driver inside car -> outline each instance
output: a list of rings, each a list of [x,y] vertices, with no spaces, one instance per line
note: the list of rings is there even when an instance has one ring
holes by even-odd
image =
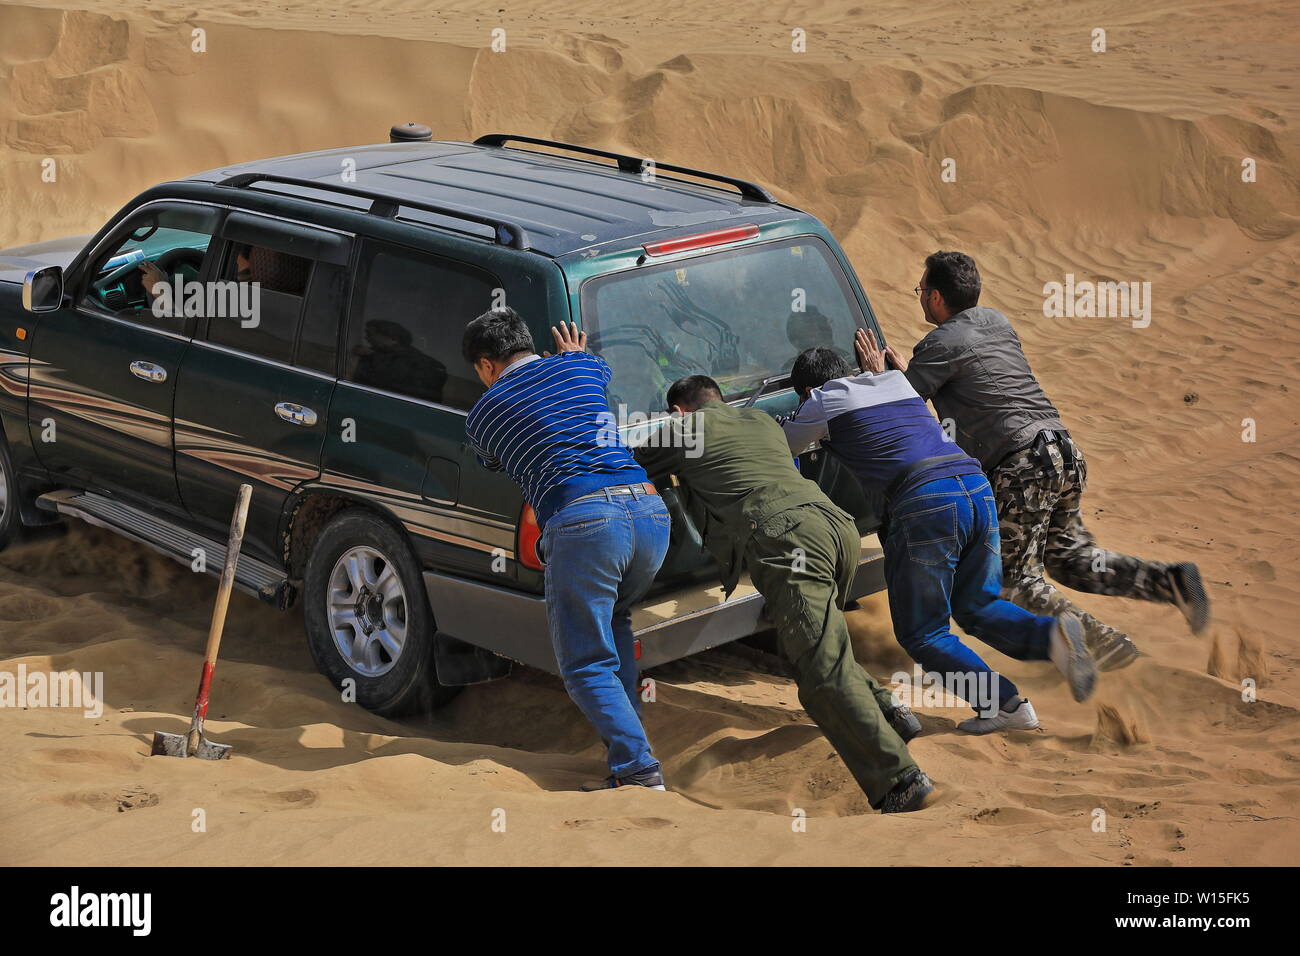
[[[146,260],[139,264],[140,280],[146,300],[145,307],[151,309],[157,297],[155,287],[160,284],[168,284],[172,281],[170,277],[152,261]]]
[[[308,266],[304,259],[244,243],[236,249],[233,265],[234,278],[240,282],[256,282],[268,289],[298,296],[305,294]],[[146,299],[145,308],[152,308],[157,296],[156,286],[160,284],[170,285],[178,274],[184,282],[198,279],[199,271],[191,263],[179,262],[174,273],[169,275],[156,261],[145,260],[138,264],[140,280]],[[194,250],[202,255],[202,250]]]
[[[199,271],[193,264],[182,261],[176,262],[172,275],[158,265],[158,262],[146,259],[138,264],[139,278],[145,300],[143,309],[152,310],[159,294],[157,285],[172,285],[176,276],[180,277],[183,283],[198,279]],[[159,261],[177,250],[171,250],[158,257]],[[193,250],[201,257],[204,250]]]

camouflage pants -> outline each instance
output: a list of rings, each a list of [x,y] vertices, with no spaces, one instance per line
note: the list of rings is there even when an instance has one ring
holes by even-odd
[[[1174,601],[1166,563],[1148,561],[1098,547],[1081,518],[1081,497],[1087,482],[1086,461],[1071,441],[1073,461],[1066,462],[1057,443],[1047,444],[1048,461],[1031,449],[1015,454],[992,471],[990,478],[998,508],[1003,562],[1003,597],[1035,613],[1057,615],[1072,610],[1084,624],[1088,646],[1104,670],[1123,666],[1136,658],[1138,652],[1126,635],[1080,610],[1043,577],[1045,570],[1059,584],[1078,591],[1162,602]]]

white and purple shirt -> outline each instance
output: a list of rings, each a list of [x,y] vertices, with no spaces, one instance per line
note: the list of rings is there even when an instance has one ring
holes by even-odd
[[[865,486],[885,495],[898,479],[906,474],[906,486],[892,489],[895,495],[924,483],[941,478],[981,473],[980,465],[950,440],[902,371],[889,370],[881,373],[865,372],[855,376],[831,380],[811,391],[794,416],[782,425],[792,453],[797,454],[818,441],[826,440],[828,448],[842,458]],[[946,457],[950,460],[938,462],[910,471],[920,461]]]

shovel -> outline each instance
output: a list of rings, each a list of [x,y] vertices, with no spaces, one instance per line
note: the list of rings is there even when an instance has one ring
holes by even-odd
[[[241,484],[230,529],[224,565],[210,627],[202,672],[191,727],[187,734],[155,732],[151,754],[217,760],[229,758],[232,746],[209,741],[203,734],[203,724],[207,711],[212,678],[241,546],[252,489],[249,484]]]

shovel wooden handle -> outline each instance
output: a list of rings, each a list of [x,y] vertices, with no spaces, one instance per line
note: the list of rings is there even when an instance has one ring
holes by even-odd
[[[211,620],[203,668],[195,710],[195,719],[199,722],[205,719],[212,676],[222,634],[230,596],[233,587],[238,559],[240,554],[252,489],[249,484],[241,484],[230,528],[225,559],[216,602]]]

